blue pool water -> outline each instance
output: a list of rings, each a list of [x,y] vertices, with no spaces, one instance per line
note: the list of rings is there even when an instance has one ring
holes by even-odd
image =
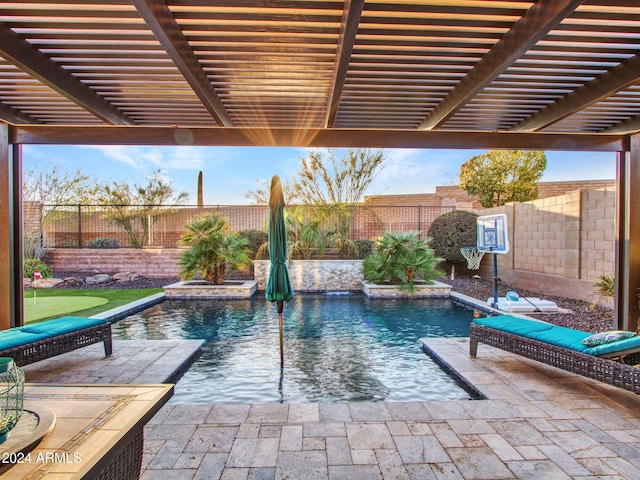
[[[299,294],[284,306],[283,324],[285,368],[280,370],[278,322],[276,306],[258,295],[250,300],[218,301],[167,301],[113,324],[114,337],[128,339],[206,339],[203,353],[177,383],[172,403],[231,403],[381,401],[417,401],[471,398],[469,394],[462,388],[421,350],[419,339],[423,337],[451,337],[468,336],[473,313],[471,309],[447,299],[371,300],[359,294],[339,295]]]

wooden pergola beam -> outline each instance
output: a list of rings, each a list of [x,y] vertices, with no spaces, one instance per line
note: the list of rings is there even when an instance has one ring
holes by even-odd
[[[353,129],[293,129],[196,127],[192,128],[148,127],[122,127],[86,126],[76,127],[62,126],[18,125],[13,130],[12,142],[20,144],[112,145],[166,145],[221,146],[280,146],[325,147],[420,148],[446,149],[527,149],[569,151],[628,151],[628,137],[624,135],[612,135],[488,132],[424,131],[411,130]]]
[[[8,105],[4,103],[0,102],[0,121],[13,124],[35,124],[39,123],[38,121],[29,115],[18,111]]]
[[[225,108],[181,30],[164,0],[130,0],[145,21],[148,26],[200,100],[213,119],[221,126],[232,126],[232,122]]]
[[[364,4],[364,0],[346,0],[344,9],[343,18],[338,47],[338,51],[332,84],[332,88],[328,104],[326,117],[324,125],[328,128],[333,128],[338,109],[353,49]]]
[[[624,89],[636,83],[640,74],[640,54],[628,59],[617,66],[532,115],[512,128],[511,131],[524,132],[534,132],[563,119]],[[617,132],[616,127],[613,127],[606,132]]]
[[[0,122],[0,225],[0,279],[0,330],[22,325],[23,313],[22,265],[22,193],[21,189],[22,181],[20,159],[20,146],[12,145],[9,139],[12,135],[11,128],[8,124]]]
[[[54,90],[105,122],[116,125],[130,125],[134,123],[124,114],[92,90],[16,34],[4,24],[0,22],[0,56]]]
[[[442,125],[467,103],[509,67],[519,58],[580,5],[584,0],[538,0],[527,12],[487,53],[432,111],[419,126],[419,130],[427,130],[436,129]]]
[[[618,123],[601,131],[600,133],[613,134],[636,133],[640,131],[640,116],[635,116],[624,121]]]

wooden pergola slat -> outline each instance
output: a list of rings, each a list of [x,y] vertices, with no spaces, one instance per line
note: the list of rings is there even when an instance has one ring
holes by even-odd
[[[510,130],[521,132],[533,132],[539,130],[610,96],[623,89],[635,84],[640,76],[640,55],[636,55],[565,96],[516,125]]]
[[[450,118],[473,97],[487,86],[518,59],[521,55],[532,47],[552,29],[581,4],[583,0],[542,0],[533,5],[530,9],[481,60],[456,86],[445,98],[425,119],[418,129],[433,129],[439,127]]]
[[[129,118],[92,91],[62,68],[21,38],[4,24],[0,23],[0,55],[56,91],[109,124],[122,125],[128,125],[133,123]]]
[[[134,5],[162,46],[166,51],[207,110],[219,125],[232,126],[232,122],[217,94],[203,70],[175,19],[163,0],[131,0]]]

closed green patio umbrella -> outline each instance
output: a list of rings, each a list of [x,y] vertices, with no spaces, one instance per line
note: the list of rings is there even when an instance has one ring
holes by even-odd
[[[270,208],[268,239],[269,254],[271,263],[266,293],[266,299],[271,302],[277,302],[279,325],[280,353],[281,369],[284,365],[283,344],[283,328],[282,323],[283,303],[292,299],[293,295],[286,264],[287,256],[287,249],[286,228],[284,220],[284,211],[285,201],[279,176],[273,175],[271,183],[269,204]]]

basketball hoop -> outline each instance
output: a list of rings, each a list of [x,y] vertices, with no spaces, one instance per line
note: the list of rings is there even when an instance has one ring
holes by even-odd
[[[461,253],[467,261],[469,270],[475,270],[479,269],[480,263],[482,259],[485,252],[477,249],[477,247],[473,246],[471,247],[464,247],[460,249]]]

